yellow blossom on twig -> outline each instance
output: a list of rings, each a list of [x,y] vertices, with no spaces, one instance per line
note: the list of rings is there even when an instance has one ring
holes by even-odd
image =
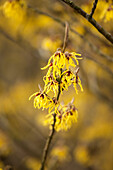
[[[44,124],[49,124],[51,129],[54,122],[54,114],[55,116],[55,125],[54,127],[56,131],[65,130],[69,129],[72,125],[72,123],[77,122],[78,114],[78,112],[76,108],[72,102],[67,105],[61,105],[59,101],[58,101],[60,92],[62,95],[64,90],[68,90],[68,87],[72,84],[74,88],[76,93],[78,94],[78,86],[80,86],[81,91],[83,91],[82,84],[81,86],[81,81],[78,75],[79,69],[79,59],[82,59],[80,54],[73,52],[70,53],[68,52],[63,53],[59,48],[50,58],[47,65],[46,66],[42,68],[42,70],[47,69],[48,69],[47,73],[43,78],[44,83],[45,83],[43,91],[37,92],[30,96],[30,100],[33,96],[34,98],[34,107],[37,108],[48,109],[49,113],[46,117]],[[52,98],[49,96],[49,92],[53,92],[53,96]],[[74,72],[73,73],[72,68],[74,68]]]
[[[55,113],[56,113],[56,119],[55,130],[58,131],[63,130],[67,130],[71,127],[72,123],[77,122],[78,114],[78,112],[74,105],[69,103],[69,104],[65,106],[64,104],[64,106],[60,105],[60,107],[58,107]],[[53,124],[53,113],[55,112],[53,112],[47,115],[47,119],[45,121],[45,125],[48,124],[50,125],[50,129],[51,127],[52,122]]]

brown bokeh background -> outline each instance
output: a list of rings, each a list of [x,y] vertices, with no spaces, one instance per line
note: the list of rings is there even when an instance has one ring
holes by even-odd
[[[43,125],[43,121],[47,112],[36,109],[33,106],[33,100],[29,101],[28,99],[30,95],[38,90],[38,83],[43,87],[43,77],[47,71],[41,71],[41,68],[47,63],[47,59],[52,55],[58,47],[63,47],[64,29],[63,23],[67,20],[73,30],[79,32],[80,35],[74,32],[70,31],[69,42],[66,50],[71,51],[75,51],[82,54],[83,60],[80,61],[80,70],[79,75],[81,79],[84,91],[76,95],[73,87],[70,87],[68,92],[65,92],[63,96],[61,96],[60,100],[67,104],[74,96],[75,100],[74,103],[78,109],[79,115],[77,124],[74,124],[71,129],[66,132],[60,132],[56,133],[52,142],[49,155],[47,161],[47,165],[46,169],[51,170],[113,170],[113,62],[113,46],[92,26],[80,16],[75,13],[66,5],[57,0],[43,0],[39,1],[33,0],[29,0],[25,2],[34,8],[38,8],[39,12],[35,12],[30,8],[27,9],[26,16],[22,23],[11,23],[9,19],[5,18],[2,12],[0,10],[0,168],[4,169],[8,165],[12,166],[15,170],[39,170],[43,150],[49,131],[49,127]],[[99,17],[101,7],[98,6],[97,10],[94,15],[98,22],[108,31],[113,35],[113,20],[106,23],[101,19]],[[77,0],[73,1],[80,6],[87,5],[90,11],[91,8],[89,1]],[[1,0],[0,5],[3,5],[6,1]],[[46,17],[45,13],[50,15]]]

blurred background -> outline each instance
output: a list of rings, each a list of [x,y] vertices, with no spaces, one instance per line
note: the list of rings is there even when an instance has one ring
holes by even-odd
[[[57,48],[63,46],[65,20],[69,22],[70,28],[68,45],[66,50],[81,53],[83,58],[80,62],[80,70],[79,75],[81,79],[84,91],[76,95],[73,87],[70,87],[68,92],[61,96],[60,100],[67,104],[74,97],[75,99],[74,104],[78,109],[79,115],[78,122],[72,126],[72,128],[66,132],[60,132],[56,133],[52,142],[49,155],[47,161],[47,165],[46,170],[109,170],[113,170],[113,48],[112,44],[105,39],[96,29],[83,18],[66,5],[59,0],[47,0],[10,1],[0,0],[0,168],[6,169],[7,165],[11,166],[16,170],[39,170],[41,159],[44,146],[49,133],[49,127],[43,125],[43,121],[47,112],[36,109],[33,106],[33,100],[29,101],[28,99],[31,94],[39,90],[37,85],[40,84],[42,88],[44,84],[43,77],[46,73],[46,71],[41,71],[41,67],[45,66],[49,57],[55,52]],[[113,35],[113,14],[110,14],[112,10],[108,10],[110,6],[111,1],[100,0],[94,15],[94,18],[108,31]],[[87,12],[90,13],[92,6],[93,0],[72,0]]]

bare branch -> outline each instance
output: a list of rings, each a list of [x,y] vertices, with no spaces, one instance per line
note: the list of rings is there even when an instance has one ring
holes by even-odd
[[[84,18],[88,20],[88,22],[89,22],[103,35],[107,40],[113,44],[113,36],[108,32],[100,25],[99,24],[95,19],[89,17],[91,16],[88,14],[83,10],[79,7],[72,2],[74,1],[66,0],[60,0],[62,1],[69,5],[70,7],[74,9],[74,11],[78,13],[84,17]]]
[[[44,149],[42,161],[40,170],[44,170],[45,164],[47,157],[50,146],[53,136],[55,132],[55,128],[56,118],[56,114],[53,115],[54,120],[53,121],[52,130],[51,130],[48,138]]]
[[[45,166],[45,164],[48,154],[50,146],[53,136],[55,132],[55,128],[56,118],[56,113],[54,113],[53,116],[53,120],[52,129],[48,138],[43,152],[43,156],[40,170],[44,170]],[[68,37],[69,27],[67,22],[66,21],[65,34],[64,38],[63,51],[64,54],[66,46],[67,45]],[[57,101],[58,101],[60,96],[61,90],[60,86],[62,77],[61,75],[59,82],[58,88]],[[61,68],[61,72],[62,74],[62,70]]]

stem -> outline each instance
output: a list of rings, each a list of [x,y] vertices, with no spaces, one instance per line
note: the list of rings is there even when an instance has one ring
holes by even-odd
[[[69,25],[67,21],[65,24],[66,28],[65,26],[65,33],[63,47],[62,52],[64,53],[65,50],[67,45],[69,34]]]
[[[52,126],[52,130],[51,130],[46,143],[44,150],[43,157],[40,170],[44,170],[44,168],[46,160],[48,153],[49,149],[53,136],[55,132],[55,129],[54,129],[56,121],[56,114],[53,115],[54,119]]]
[[[89,19],[91,19],[94,13],[97,6],[98,0],[95,0],[93,4],[93,7],[91,12],[89,16]]]
[[[53,120],[52,129],[49,135],[44,148],[42,161],[40,170],[44,170],[46,161],[48,154],[51,142],[55,133],[55,127],[56,119],[56,115],[54,112],[53,116]],[[69,32],[68,28],[68,24],[66,21],[65,35],[64,40],[63,51],[64,53],[67,44],[68,36],[68,32]],[[62,75],[61,75],[59,82],[58,87],[57,102],[59,100],[60,94],[61,93],[60,86],[61,81],[62,77]],[[62,70],[61,68],[61,74],[62,74]]]
[[[56,119],[56,115],[54,112],[53,117],[53,119],[52,130],[51,130],[47,140],[46,143],[43,153],[43,156],[40,170],[44,170],[45,164],[48,154],[50,146],[53,136],[55,133],[55,127]],[[61,79],[59,83],[58,89],[57,102],[59,100],[60,94],[61,93],[60,89],[60,85]]]
[[[90,19],[89,17],[91,16],[82,9],[76,5],[75,4],[73,1],[67,0],[60,0],[62,1],[72,8],[73,9],[75,9],[73,10],[83,16],[87,21],[88,19],[88,22],[90,22],[103,36],[113,44],[113,36],[102,27],[97,21],[93,18]]]

